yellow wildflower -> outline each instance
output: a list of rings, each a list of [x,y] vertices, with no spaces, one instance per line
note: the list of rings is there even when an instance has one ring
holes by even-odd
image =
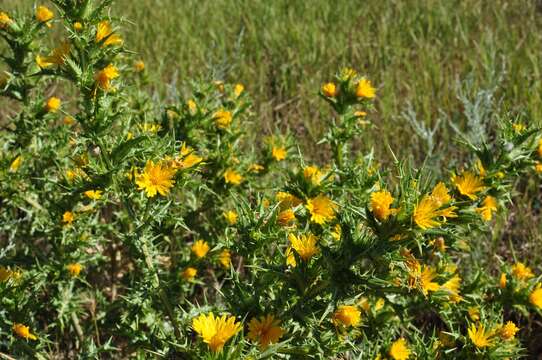
[[[448,292],[449,294],[449,298],[453,303],[457,303],[461,301],[462,297],[459,295],[459,291],[461,282],[461,279],[457,274],[443,284],[441,285],[440,289]]]
[[[227,269],[230,267],[231,263],[231,253],[229,250],[225,249],[219,254],[219,261],[224,268]]]
[[[291,244],[287,251],[287,264],[296,267],[296,262],[295,257],[292,251],[293,248],[302,260],[307,261],[314,255],[318,253],[319,250],[317,246],[316,247],[317,240],[316,236],[310,233],[306,235],[299,235],[299,238],[293,234],[289,234],[288,238]]]
[[[461,176],[455,175],[452,177],[452,181],[460,193],[461,194],[466,196],[472,200],[476,200],[477,198],[476,193],[482,191],[486,188],[483,182],[479,177],[468,171],[464,171]]]
[[[382,221],[386,221],[389,217],[391,215],[395,214],[396,210],[389,207],[393,204],[394,199],[389,191],[383,190],[384,191],[379,191],[371,193],[371,210],[373,214],[378,220]]]
[[[519,280],[527,280],[533,277],[534,277],[534,275],[531,269],[524,264],[520,262],[516,262],[511,268],[512,272],[512,275],[516,277]]]
[[[335,84],[331,82],[330,82],[323,85],[322,86],[321,90],[325,97],[335,97],[337,94],[337,88]]]
[[[240,185],[243,180],[243,176],[239,174],[234,170],[230,169],[228,169],[224,172],[223,176],[226,184],[239,185]]]
[[[115,78],[119,77],[119,71],[114,65],[110,64],[104,68],[97,72],[95,76],[95,79],[98,85],[102,90],[107,91],[110,89],[111,85],[111,80],[115,79]]]
[[[181,274],[182,278],[189,281],[193,279],[194,279],[197,274],[197,269],[193,267],[187,267],[186,270],[185,268]]]
[[[490,339],[494,333],[490,331],[487,333],[483,324],[479,324],[477,328],[475,324],[471,324],[468,330],[469,337],[472,342],[476,347],[481,349],[492,345],[492,339]]]
[[[374,306],[375,313],[381,310],[384,306],[385,304],[385,300],[382,298],[378,298]]]
[[[336,224],[333,231],[331,232],[331,236],[337,241],[339,241],[341,239],[342,233],[342,229],[340,225],[341,224]]]
[[[241,324],[235,322],[235,317],[224,315],[221,317],[215,317],[213,313],[206,314],[208,315],[203,314],[192,320],[192,327],[194,330],[208,345],[212,351],[217,352],[222,351],[224,344],[241,330]]]
[[[84,195],[88,198],[94,200],[99,200],[101,197],[103,193],[103,191],[99,190],[88,190],[84,192]]]
[[[19,155],[12,161],[9,168],[9,172],[17,172],[19,169],[22,163],[22,157],[23,156]]]
[[[83,30],[83,26],[81,22],[74,22],[73,25],[74,30],[78,32],[82,31]]]
[[[516,333],[520,330],[519,329],[515,324],[514,322],[510,321],[508,321],[500,330],[500,335],[503,340],[509,340],[514,338]]]
[[[143,173],[137,174],[135,182],[138,186],[138,190],[144,190],[147,197],[153,197],[158,193],[163,196],[165,196],[170,192],[170,188],[175,184],[173,178],[175,174],[175,169],[161,164],[156,164],[150,160],[147,162]]]
[[[83,268],[81,264],[77,263],[71,263],[67,265],[66,268],[72,277],[77,277],[80,273],[82,269]]]
[[[275,197],[276,199],[280,204],[281,209],[292,208],[297,206],[303,202],[299,198],[292,194],[285,192],[277,192],[276,196]]]
[[[334,219],[335,217],[335,212],[338,206],[330,199],[326,196],[321,194],[316,197],[307,200],[306,209],[310,212],[311,216],[311,221],[316,223],[322,225]]]
[[[217,127],[221,129],[225,129],[229,127],[233,119],[231,111],[227,111],[223,109],[221,109],[216,112],[213,116],[214,119]]]
[[[526,130],[526,126],[524,124],[520,123],[513,123],[512,126],[516,134],[520,134]]]
[[[359,325],[361,318],[361,313],[356,306],[347,305],[343,305],[338,307],[338,308],[334,313],[332,318],[333,322],[336,326],[340,324],[346,327],[352,326],[355,327]]]
[[[251,172],[256,173],[258,173],[265,169],[264,166],[261,165],[256,163],[254,163],[250,165],[248,170]]]
[[[281,161],[285,159],[287,154],[286,148],[284,147],[279,147],[273,146],[272,149],[272,157],[277,161]]]
[[[69,41],[63,41],[61,45],[54,49],[49,56],[43,56],[37,55],[35,60],[38,66],[43,69],[55,64],[60,65],[64,64],[65,60],[69,53],[71,48]]]
[[[15,280],[19,280],[20,279],[22,275],[20,271],[16,270],[11,270],[2,266],[0,266],[0,282],[4,282],[9,280],[11,279]]]
[[[538,161],[536,161],[535,166],[534,168],[537,174],[541,174],[542,172],[542,163],[541,163]]]
[[[68,115],[63,118],[63,123],[64,125],[69,126],[73,125],[75,123],[75,119],[71,116]]]
[[[476,208],[476,212],[479,212],[484,220],[486,221],[490,221],[492,219],[493,213],[497,211],[497,202],[495,198],[491,196],[487,195],[489,196],[486,196],[482,203],[481,207]]]
[[[319,185],[324,177],[324,174],[320,171],[318,167],[314,166],[308,166],[304,168],[303,173],[304,177],[308,180],[314,185]]]
[[[238,83],[239,84],[235,84],[234,89],[234,91],[235,97],[239,97],[242,93],[244,90],[244,86],[242,84]]]
[[[290,224],[296,220],[295,214],[293,210],[291,208],[282,211],[278,214],[277,219],[277,223],[282,226],[286,226]]]
[[[98,23],[96,31],[96,38],[95,40],[97,44],[103,41],[102,46],[116,45],[120,45],[123,41],[121,37],[113,32],[111,25],[108,21],[105,20]]]
[[[233,210],[229,210],[225,212],[224,211],[223,215],[229,225],[233,225],[237,223],[238,218],[238,214],[234,211]]]
[[[74,214],[70,211],[65,211],[62,217],[62,222],[67,225],[71,225],[73,223],[74,219]]]
[[[145,68],[145,64],[143,60],[138,60],[134,62],[134,70],[137,72],[142,72]]]
[[[182,160],[175,160],[174,165],[178,168],[183,169],[187,169],[192,167],[200,163],[203,159],[203,158],[195,154],[194,150],[190,147],[183,143],[181,146],[180,154],[183,157]]]
[[[480,320],[480,311],[479,307],[475,306],[472,306],[467,309],[469,316],[472,319],[470,320],[476,321]]]
[[[61,105],[61,100],[58,98],[53,96],[48,99],[45,105],[45,111],[48,112],[53,113],[57,112]]]
[[[542,288],[540,284],[538,284],[536,288],[530,293],[529,298],[530,303],[537,307],[542,309]]]
[[[0,29],[4,29],[14,21],[9,17],[9,16],[7,13],[0,11]]]
[[[260,317],[260,319],[252,318],[248,326],[249,331],[248,333],[248,337],[251,341],[259,343],[261,349],[267,348],[270,344],[277,343],[284,333],[284,330],[280,326],[280,320],[276,319],[271,315],[270,315]]]
[[[45,23],[48,27],[52,26],[47,22],[54,18],[54,13],[49,9],[45,6],[38,6],[35,15],[38,22]]]
[[[195,241],[191,248],[192,252],[196,255],[197,258],[203,258],[207,254],[210,249],[210,247],[206,241],[202,240],[199,240]]]
[[[501,273],[499,281],[499,285],[501,289],[504,289],[506,287],[507,283],[507,277],[505,273]]]
[[[37,336],[31,333],[30,332],[29,327],[19,323],[14,323],[13,326],[13,332],[20,337],[29,340],[36,340]]]
[[[539,138],[538,149],[537,147],[537,152],[540,158],[541,156],[542,158],[542,137],[540,140]]]
[[[395,360],[406,360],[410,357],[411,353],[411,351],[408,347],[405,339],[403,338],[399,338],[399,339],[393,342],[390,348],[389,353],[390,357]]]
[[[374,98],[375,96],[376,90],[372,85],[370,80],[365,79],[361,79],[358,83],[356,89],[356,96],[359,98]]]
[[[425,230],[439,226],[449,218],[457,217],[454,211],[457,207],[453,206],[441,209],[441,207],[451,201],[451,197],[448,193],[448,188],[440,181],[432,190],[431,194],[424,196],[414,209],[413,218],[414,222],[422,229]],[[440,220],[437,218],[443,218]]]

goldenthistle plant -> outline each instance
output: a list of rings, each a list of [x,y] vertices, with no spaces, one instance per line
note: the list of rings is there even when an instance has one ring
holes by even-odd
[[[540,130],[502,116],[486,136],[462,140],[471,157],[460,168],[432,171],[400,160],[385,170],[372,155],[358,153],[352,145],[370,125],[378,88],[366,77],[347,67],[317,91],[334,112],[321,143],[330,146],[329,162],[318,164],[294,149],[296,140],[289,134],[272,134],[257,145],[248,143],[246,134],[255,131],[248,92],[243,85],[214,81],[193,81],[180,99],[159,105],[143,91],[148,81],[145,63],[124,47],[122,22],[110,15],[111,0],[52,0],[53,6],[37,3],[32,14],[0,13],[0,34],[10,50],[2,55],[1,95],[11,99],[16,114],[2,123],[0,163],[0,355],[9,358],[96,358],[157,357],[187,359],[397,359],[518,358],[526,354],[522,336],[533,330],[542,313],[542,280],[534,265],[519,262],[502,265],[499,275],[466,265],[472,245],[483,240],[497,217],[503,216],[518,177],[542,172]],[[54,48],[44,46],[53,29],[60,35]]]

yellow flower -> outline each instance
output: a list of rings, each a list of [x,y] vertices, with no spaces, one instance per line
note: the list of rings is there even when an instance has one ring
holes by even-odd
[[[501,273],[499,281],[499,285],[501,289],[504,289],[506,287],[507,283],[507,277],[505,273]]]
[[[301,200],[294,195],[286,192],[277,192],[276,196],[275,197],[278,202],[279,202],[281,209],[292,208],[297,206],[302,203],[302,200]]]
[[[541,163],[538,161],[537,160],[534,168],[537,174],[541,174],[542,172],[542,163]]]
[[[42,23],[46,23],[54,17],[54,13],[49,9],[45,6],[38,6],[35,15],[37,20]],[[50,23],[46,25],[50,27]]]
[[[536,288],[530,293],[529,298],[530,303],[537,307],[542,309],[542,288],[540,284],[538,284]]]
[[[264,166],[261,165],[256,163],[254,163],[250,165],[248,170],[251,172],[256,173],[258,173],[265,169]]]
[[[335,84],[331,82],[330,82],[323,85],[322,86],[321,90],[325,97],[335,97],[337,94],[337,88]]]
[[[472,319],[470,320],[476,321],[480,320],[480,309],[476,306],[472,306],[467,309],[469,316]]]
[[[227,169],[224,174],[224,179],[226,184],[239,185],[240,185],[243,180],[243,177],[234,170],[230,169]]]
[[[338,206],[330,199],[326,196],[321,194],[316,197],[307,200],[306,208],[310,211],[311,217],[311,221],[318,224],[322,225],[334,219],[335,217],[335,212]]]
[[[455,175],[452,177],[452,181],[460,193],[461,194],[466,196],[472,200],[476,200],[477,198],[476,193],[482,191],[486,188],[483,182],[479,177],[468,171],[464,171],[461,176]]]
[[[222,109],[218,111],[213,115],[214,119],[217,127],[221,129],[225,129],[229,127],[233,119],[231,111],[227,111],[223,109]]]
[[[237,223],[238,218],[238,214],[235,211],[229,210],[225,212],[224,211],[223,215],[229,225],[233,225]]]
[[[9,172],[17,172],[19,169],[22,163],[22,157],[23,156],[19,155],[12,161],[9,168]]]
[[[393,342],[390,348],[389,353],[390,357],[395,360],[404,360],[408,359],[411,354],[411,350],[408,347],[405,339],[403,338],[399,338],[399,339]]]
[[[36,340],[37,336],[31,333],[30,332],[29,327],[19,323],[14,323],[13,326],[13,332],[19,336],[20,337],[29,340]]]
[[[424,266],[423,267],[421,273],[419,277],[419,284],[421,288],[424,295],[427,295],[429,291],[437,291],[439,288],[439,284],[435,282],[433,282],[433,280],[437,275],[436,270],[430,267]]]
[[[96,31],[96,38],[95,40],[97,44],[103,41],[102,46],[115,45],[119,45],[123,43],[122,38],[118,35],[113,33],[112,27],[109,22],[104,20],[98,23]]]
[[[4,29],[5,28],[13,22],[13,21],[9,16],[7,13],[3,12],[0,11],[0,29]]]
[[[189,281],[193,279],[194,279],[197,274],[197,269],[193,267],[187,267],[186,270],[185,268],[181,274],[182,278]]]
[[[359,325],[361,318],[361,312],[355,306],[347,305],[343,305],[338,307],[338,308],[334,313],[332,318],[333,322],[336,326],[340,324],[346,327],[352,326],[355,327]]]
[[[286,226],[290,224],[296,220],[295,214],[293,210],[291,208],[282,211],[278,214],[277,219],[277,223],[282,226]]]
[[[242,84],[238,83],[239,84],[235,84],[234,89],[234,93],[236,97],[239,97],[241,95],[244,90],[244,86]]]
[[[486,196],[482,203],[481,207],[476,208],[476,212],[479,212],[484,220],[486,221],[490,221],[492,219],[493,213],[497,211],[497,202],[495,198],[491,196]]]
[[[82,269],[82,265],[78,263],[71,263],[67,265],[66,268],[72,277],[77,277],[80,273]]]
[[[97,72],[95,76],[95,79],[98,85],[102,90],[107,91],[110,89],[111,85],[111,80],[115,79],[115,78],[119,77],[119,71],[114,65],[110,64],[104,68]]]
[[[540,158],[541,156],[542,158],[542,137],[540,140],[539,138],[538,149],[537,147],[537,152]]]
[[[357,85],[356,92],[356,96],[359,98],[374,98],[375,96],[376,90],[372,85],[370,80],[365,79],[361,79],[358,83]]]
[[[336,224],[333,231],[331,232],[331,236],[337,241],[339,241],[341,239],[342,233],[342,229],[340,225],[341,224]]]
[[[74,219],[74,215],[71,211],[67,211],[63,214],[62,218],[62,222],[67,225],[71,225],[73,223]]]
[[[63,41],[59,46],[54,49],[49,56],[42,57],[39,55],[36,56],[36,62],[40,68],[45,68],[50,66],[54,64],[59,65],[63,65],[66,59],[70,52],[71,46],[70,41]]]
[[[425,230],[439,226],[449,218],[457,217],[454,211],[457,207],[453,206],[441,209],[441,207],[451,201],[451,197],[448,193],[448,188],[441,182],[435,186],[430,194],[424,196],[414,209],[413,218],[414,222],[422,229]],[[440,220],[437,218],[443,218]]]
[[[512,126],[516,134],[520,134],[526,130],[526,126],[524,124],[520,123],[513,123]]]
[[[461,279],[457,274],[443,284],[441,285],[440,289],[445,291],[449,293],[449,298],[453,303],[457,303],[461,301],[462,297],[459,295],[459,291],[461,282]]]
[[[175,183],[173,179],[175,173],[175,169],[159,164],[154,164],[154,162],[149,160],[147,162],[143,173],[135,175],[137,176],[135,181],[138,186],[138,190],[144,190],[147,197],[153,197],[158,193],[163,196],[166,196]]]
[[[394,200],[390,192],[386,190],[379,191],[371,193],[371,210],[373,214],[377,219],[381,221],[385,221],[392,215],[396,212],[396,209],[391,209],[390,207]]]
[[[260,317],[260,319],[252,318],[248,326],[249,331],[248,333],[248,337],[251,341],[259,343],[261,349],[265,349],[271,344],[278,342],[280,338],[284,334],[284,330],[280,326],[280,320],[276,319],[271,315],[269,315]]]
[[[468,334],[470,339],[474,345],[478,348],[484,348],[492,345],[492,339],[490,339],[493,334],[491,331],[487,332],[486,331],[483,324],[479,324],[477,328],[475,324],[471,324],[468,330]]]
[[[287,154],[286,148],[273,146],[272,149],[272,157],[277,161],[281,161],[285,159]]]
[[[287,264],[295,267],[297,264],[292,250],[293,248],[302,260],[307,261],[314,255],[318,253],[319,249],[316,245],[318,239],[311,233],[305,235],[299,235],[299,238],[293,234],[289,234],[288,238],[291,244],[286,253],[287,257]]]
[[[224,345],[227,341],[241,330],[241,324],[235,322],[235,317],[232,316],[222,315],[222,317],[215,317],[213,313],[206,314],[208,315],[203,314],[192,320],[192,327],[194,330],[208,345],[212,351],[217,352],[222,351]]]
[[[180,153],[183,158],[180,160],[175,160],[174,165],[178,168],[183,169],[187,169],[192,167],[200,163],[203,159],[203,158],[195,154],[194,150],[190,147],[183,143],[182,144]]]
[[[63,123],[64,125],[69,126],[73,125],[75,123],[75,119],[71,116],[68,115],[63,118]]]
[[[324,174],[315,166],[308,166],[304,168],[303,173],[304,177],[308,180],[314,185],[319,185],[324,177]]]
[[[198,240],[192,245],[191,249],[192,251],[196,256],[198,258],[203,258],[208,252],[210,248],[208,244],[208,243],[203,240]]]
[[[374,306],[375,313],[381,310],[384,306],[385,304],[385,300],[382,298],[378,298]]]
[[[48,112],[52,113],[57,112],[61,105],[61,100],[58,98],[53,96],[48,99],[45,105],[45,111]]]
[[[500,330],[500,335],[503,340],[509,340],[515,337],[515,335],[519,330],[519,329],[515,324],[514,322],[510,321],[508,321]]]
[[[83,26],[81,22],[74,22],[73,25],[74,30],[78,32],[81,32],[79,31],[83,30]]]
[[[134,70],[137,72],[142,72],[145,68],[145,62],[144,64],[143,60],[139,60],[134,63]]]
[[[88,190],[84,192],[84,195],[88,198],[94,200],[99,200],[101,197],[103,193],[103,191],[99,190]]]
[[[520,280],[527,280],[533,277],[534,277],[534,275],[531,269],[524,264],[520,262],[516,262],[511,268],[513,277],[514,276]]]
[[[9,280],[11,279],[15,280],[19,280],[20,279],[22,275],[20,271],[16,270],[11,270],[2,266],[0,266],[0,282],[4,282]]]
[[[225,249],[219,254],[219,261],[223,267],[227,269],[230,267],[231,263],[231,253],[229,250]]]
[[[345,67],[341,69],[340,76],[341,80],[345,81],[356,76],[357,74],[356,70],[355,70],[351,68]]]

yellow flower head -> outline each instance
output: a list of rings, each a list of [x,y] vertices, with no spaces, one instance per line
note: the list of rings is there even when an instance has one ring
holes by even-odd
[[[15,280],[19,280],[22,276],[21,271],[15,270],[11,270],[2,266],[0,266],[0,282],[4,282],[7,281],[11,279]]]
[[[510,321],[508,321],[500,330],[500,335],[503,340],[509,340],[515,337],[515,335],[519,330],[519,329],[515,324],[514,322]]]
[[[334,313],[332,318],[333,322],[336,326],[338,325],[342,325],[346,327],[352,326],[355,327],[359,325],[361,318],[361,313],[356,306],[347,305],[343,305],[338,307]]]
[[[459,295],[459,291],[461,283],[461,279],[457,274],[443,284],[441,285],[440,289],[445,291],[449,293],[449,298],[452,302],[456,303],[460,302],[463,298]]]
[[[101,197],[103,193],[103,191],[99,190],[87,190],[89,191],[85,191],[84,194],[87,198],[94,200],[99,200]]]
[[[492,219],[493,213],[497,211],[497,202],[495,198],[491,196],[486,196],[482,203],[482,206],[476,208],[476,212],[479,212],[484,220],[486,221],[490,221]]]
[[[37,336],[31,333],[30,332],[29,327],[19,323],[14,323],[13,326],[13,332],[20,337],[29,340],[36,340]]]
[[[36,62],[40,68],[45,68],[50,66],[54,64],[59,65],[63,65],[66,59],[70,52],[71,46],[70,41],[63,41],[59,46],[54,49],[49,56],[42,57],[39,55],[36,56]]]
[[[386,221],[389,217],[391,215],[395,213],[395,210],[390,208],[394,200],[390,192],[386,190],[379,191],[371,193],[371,210],[373,214],[378,220],[382,221]]]
[[[227,269],[230,267],[231,263],[231,253],[228,249],[224,249],[219,255],[219,261],[224,268]]]
[[[359,98],[374,98],[375,96],[376,90],[372,85],[370,80],[365,79],[361,79],[358,83],[356,89],[356,96]]]
[[[276,199],[280,204],[281,209],[292,208],[297,206],[302,203],[302,200],[301,200],[294,195],[286,192],[277,192],[276,196],[275,197]]]
[[[531,269],[524,264],[520,262],[516,262],[511,268],[512,272],[512,275],[518,279],[519,280],[527,280],[533,277],[534,277],[534,275]]]
[[[258,319],[256,318],[252,318],[248,326],[249,330],[248,337],[251,341],[259,343],[261,349],[267,348],[270,344],[277,343],[284,333],[284,330],[280,326],[280,320],[276,319],[271,315],[266,315],[268,316],[263,316]]]
[[[208,243],[203,240],[199,240],[195,241],[191,248],[192,252],[196,255],[197,258],[203,258],[208,252],[210,248],[208,244]]]
[[[12,161],[9,168],[9,172],[17,172],[19,169],[22,163],[22,157],[23,156],[19,155]]]
[[[408,347],[405,339],[404,338],[400,338],[392,343],[392,344],[389,351],[389,355],[392,359],[397,360],[406,360],[410,357],[411,351]]]
[[[501,273],[499,281],[499,285],[501,289],[502,289],[506,288],[507,282],[507,277],[505,273]]]
[[[145,64],[143,60],[137,60],[134,64],[134,70],[137,72],[142,72],[145,68]]]
[[[541,163],[538,161],[536,161],[534,168],[537,174],[542,174],[542,163]]]
[[[160,164],[161,163],[156,164],[150,160],[146,163],[143,173],[137,174],[135,182],[138,186],[138,190],[144,190],[147,197],[153,197],[158,193],[163,196],[165,196],[169,193],[175,182],[172,178],[175,176],[175,169],[166,165]]]
[[[235,170],[231,169],[227,169],[224,173],[224,179],[226,184],[239,185],[240,185],[243,180],[243,176],[236,172]]]
[[[541,157],[542,159],[542,137],[540,140],[539,138],[538,149],[537,147],[537,152],[540,158]]]
[[[337,241],[339,241],[341,239],[342,233],[342,229],[340,224],[336,224],[331,233],[331,236]]]
[[[275,160],[276,161],[281,161],[285,159],[286,159],[287,153],[286,148],[284,147],[279,147],[273,146],[272,149],[272,156]]]
[[[103,41],[102,46],[117,45],[121,45],[123,41],[121,37],[113,32],[112,28],[109,22],[104,20],[98,23],[96,31],[96,38],[95,40],[97,44]]]
[[[54,13],[49,9],[45,6],[38,6],[35,14],[37,21],[38,21],[42,23],[46,23],[54,17]],[[46,24],[49,26],[50,28],[50,24]]]
[[[235,317],[232,316],[222,315],[222,317],[215,317],[213,313],[206,314],[208,315],[203,314],[192,320],[192,327],[194,330],[208,345],[212,351],[217,352],[222,351],[224,344],[241,330],[241,324],[235,322]]]
[[[73,29],[78,32],[82,31],[83,30],[83,26],[81,22],[74,22],[73,25]]]
[[[48,99],[45,105],[45,111],[48,112],[52,113],[57,112],[61,105],[61,100],[58,98],[53,96]]]
[[[542,288],[540,284],[538,284],[538,286],[530,293],[529,298],[530,303],[537,307],[542,309]]]
[[[250,165],[248,170],[251,172],[256,173],[258,173],[265,169],[264,166],[261,165],[256,163],[254,163]]]
[[[323,85],[322,86],[321,90],[325,97],[335,97],[337,94],[337,88],[335,84],[331,82],[330,82]]]
[[[193,267],[186,267],[181,274],[182,278],[188,281],[194,279],[197,274],[197,269]]]
[[[234,91],[235,97],[239,97],[243,92],[244,90],[244,86],[242,84],[238,83],[239,84],[235,84],[234,89]]]
[[[493,340],[490,338],[493,336],[493,332],[489,331],[487,333],[483,324],[479,324],[478,328],[475,324],[471,324],[468,330],[469,337],[472,342],[476,347],[481,349],[492,345]]]
[[[238,215],[235,211],[231,210],[229,210],[225,212],[224,211],[223,215],[229,225],[234,225],[236,224],[238,219]]]
[[[464,171],[461,176],[455,175],[452,177],[452,181],[460,193],[461,194],[466,196],[472,200],[477,200],[476,192],[477,193],[486,189],[483,182],[481,178],[468,171]]]
[[[293,248],[302,260],[307,261],[314,255],[318,253],[319,250],[316,244],[317,240],[316,236],[311,233],[310,234],[296,236],[293,234],[289,234],[288,238],[291,244],[287,251],[287,264],[294,267],[297,265],[292,250]]]
[[[67,225],[69,225],[73,223],[74,219],[74,214],[70,211],[65,211],[62,217],[62,222]]]
[[[305,179],[309,180],[313,185],[319,185],[324,177],[324,174],[320,171],[318,167],[314,166],[308,166],[303,169],[303,174]]]
[[[433,281],[437,275],[436,270],[432,268],[427,266],[423,266],[421,273],[419,276],[419,285],[421,288],[423,295],[427,295],[429,291],[436,291],[440,289],[439,284]]]
[[[316,197],[307,200],[306,209],[310,212],[311,216],[311,221],[318,224],[322,225],[329,222],[335,218],[335,212],[338,206],[330,199],[326,196],[321,194]]]
[[[225,129],[229,127],[233,119],[232,113],[229,111],[222,109],[216,112],[213,116],[214,119],[217,127],[221,129]]]
[[[524,124],[520,123],[513,123],[512,126],[516,134],[520,134],[526,130],[526,126]]]
[[[111,85],[111,80],[115,79],[115,78],[119,77],[119,71],[114,65],[110,64],[96,73],[95,78],[97,84],[102,90],[107,91],[110,89]]]
[[[294,211],[290,208],[280,212],[277,217],[277,223],[282,226],[287,226],[292,223],[295,222],[296,219]]]
[[[13,21],[9,16],[7,13],[0,11],[0,29],[4,29],[5,28],[13,22]]]
[[[67,265],[66,268],[72,277],[77,277],[80,273],[82,269],[83,268],[81,264],[77,263],[71,263]]]

